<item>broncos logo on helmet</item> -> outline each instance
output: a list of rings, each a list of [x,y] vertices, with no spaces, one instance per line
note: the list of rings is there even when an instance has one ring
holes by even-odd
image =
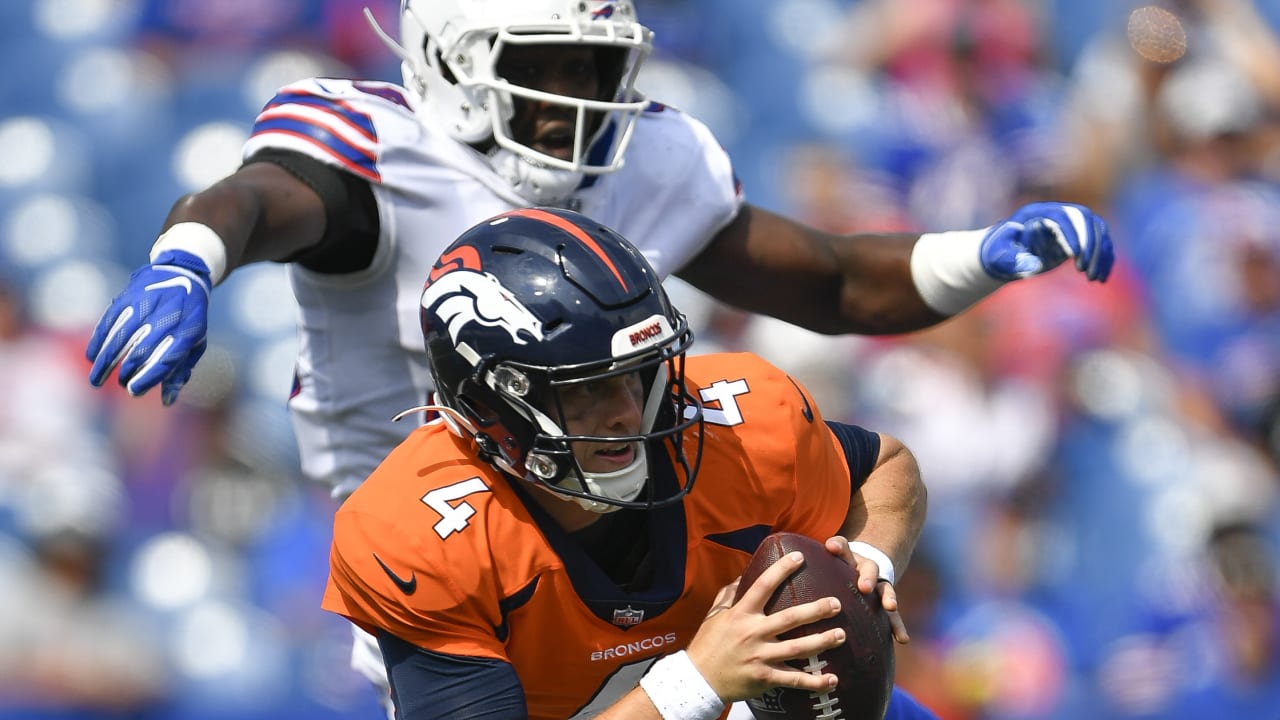
[[[542,324],[493,274],[464,269],[457,269],[439,276],[425,288],[421,301],[423,310],[435,313],[447,327],[451,339],[456,345],[460,331],[468,324],[473,322],[484,326],[501,328],[509,334],[513,342],[520,345],[528,344],[529,340],[540,341],[544,338]]]
[[[611,229],[575,212],[548,207],[513,210],[483,221],[460,235],[442,254],[430,274],[420,302],[423,339],[436,392],[434,409],[444,408],[455,433],[474,439],[479,456],[499,471],[550,490],[593,512],[610,512],[622,507],[651,508],[678,501],[693,485],[702,448],[704,414],[684,378],[684,357],[694,337],[684,316],[670,304],[657,273],[635,246]],[[564,411],[567,394],[624,376],[639,386],[643,410],[638,427],[623,435],[615,430],[571,435]],[[594,472],[582,468],[575,454],[577,443],[624,444],[635,449],[632,463],[611,472]],[[673,459],[675,471],[651,482],[651,462],[664,463]]]

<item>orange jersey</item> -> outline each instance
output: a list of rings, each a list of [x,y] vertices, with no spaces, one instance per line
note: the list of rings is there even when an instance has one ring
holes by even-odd
[[[740,575],[757,543],[769,532],[786,530],[824,539],[837,532],[847,512],[852,486],[847,458],[806,391],[781,371],[751,353],[688,357],[685,378],[703,400],[706,419],[703,454],[693,490],[679,503],[647,512],[653,581],[633,592],[612,582],[572,539],[520,494],[538,491],[476,459],[470,443],[437,422],[415,430],[341,506],[335,517],[330,576],[322,607],[344,616],[371,633],[385,631],[422,648],[446,654],[495,658],[510,663],[519,675],[531,718],[590,717],[632,690],[654,659],[689,645],[719,589]]]

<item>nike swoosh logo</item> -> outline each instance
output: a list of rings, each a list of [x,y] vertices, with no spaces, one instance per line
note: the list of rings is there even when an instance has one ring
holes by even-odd
[[[377,562],[389,577],[405,595],[413,595],[417,587],[416,572],[411,573],[410,579],[406,581],[393,572],[374,552],[373,556]]]
[[[793,384],[800,396],[803,404],[802,413],[805,419],[811,424],[814,420],[814,415],[807,399],[794,379],[788,376],[788,380]]]
[[[147,291],[170,287],[183,287],[189,295],[192,291],[192,284],[189,278],[179,276],[175,276],[149,285],[144,288]]]

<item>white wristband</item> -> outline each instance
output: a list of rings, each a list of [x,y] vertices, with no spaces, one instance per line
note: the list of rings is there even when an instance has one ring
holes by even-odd
[[[723,714],[725,703],[708,684],[684,650],[662,658],[653,664],[641,679],[640,684],[664,720],[713,720]]]
[[[892,584],[895,582],[895,569],[891,560],[883,551],[865,542],[859,541],[850,541],[849,546],[851,551],[863,557],[875,561],[878,567],[878,577]]]
[[[914,284],[921,297],[928,306],[943,315],[950,316],[965,310],[1003,285],[1004,281],[991,277],[983,268],[981,262],[981,244],[990,228],[977,230],[922,234],[914,246],[911,257],[911,271]]]
[[[201,223],[195,222],[182,222],[174,225],[161,235],[151,248],[150,257],[153,262],[162,252],[173,250],[185,251],[201,259],[210,270],[211,284],[216,285],[224,276],[227,264],[225,243],[213,229]]]

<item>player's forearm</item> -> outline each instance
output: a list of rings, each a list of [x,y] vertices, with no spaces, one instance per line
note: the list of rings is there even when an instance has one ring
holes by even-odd
[[[843,236],[826,233],[756,207],[746,206],[697,258],[679,271],[680,277],[722,301],[748,311],[769,315],[816,332],[828,334],[883,334],[904,332],[931,326],[945,318],[923,302],[912,281],[911,258],[917,234],[864,234]]]
[[[864,234],[837,236],[829,240],[836,258],[840,279],[838,305],[843,326],[838,332],[861,332],[865,334],[886,334],[908,332],[930,327],[950,317],[936,311],[923,301],[914,281],[911,268],[912,253],[919,238],[917,234]]]
[[[202,191],[184,196],[175,202],[164,224],[165,229],[182,222],[198,223],[212,229],[225,247],[227,272],[246,264],[263,261],[283,261],[318,243],[325,233],[325,212],[319,197],[303,183],[282,169],[269,163],[254,163]]]
[[[881,550],[891,559],[898,578],[905,570],[924,525],[927,509],[927,492],[915,458],[902,443],[893,438],[882,435],[881,452],[876,465],[859,491],[853,497],[840,534],[852,541],[861,541]]]

